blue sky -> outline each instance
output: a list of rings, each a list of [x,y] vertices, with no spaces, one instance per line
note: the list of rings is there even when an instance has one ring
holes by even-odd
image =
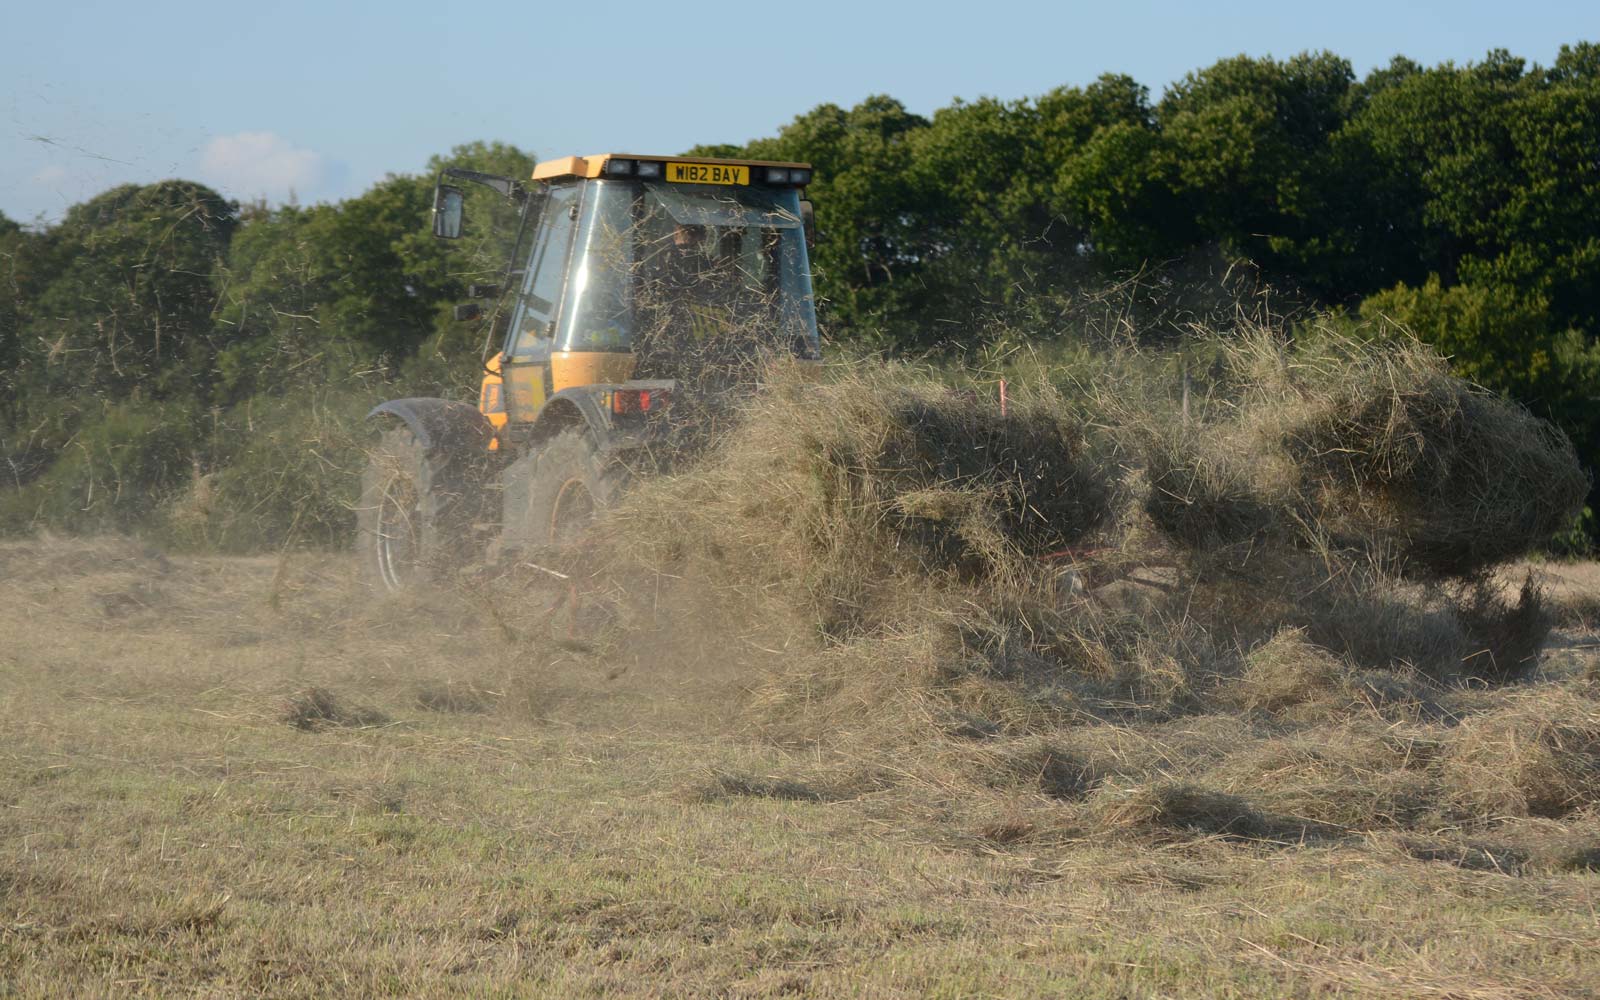
[[[156,1],[150,3],[65,1],[16,5],[6,13],[7,51],[0,73],[0,210],[15,220],[55,219],[70,205],[117,183],[181,176],[206,181],[232,197],[313,202],[355,195],[386,173],[419,171],[429,155],[473,139],[500,139],[547,156],[617,149],[672,153],[699,142],[740,141],[767,134],[821,102],[851,105],[873,93],[889,93],[925,115],[959,97],[1027,98],[1061,85],[1081,85],[1108,71],[1128,73],[1157,92],[1187,72],[1233,54],[1284,56],[1324,48],[1350,59],[1359,75],[1401,53],[1426,64],[1473,61],[1495,46],[1547,65],[1563,43],[1600,39],[1600,4],[1572,2],[1256,2],[947,2],[896,5],[802,0],[655,0],[649,3],[433,3]]]

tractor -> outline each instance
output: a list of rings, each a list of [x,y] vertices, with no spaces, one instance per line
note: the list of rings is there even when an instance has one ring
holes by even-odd
[[[572,545],[642,470],[657,471],[706,435],[720,402],[758,378],[761,367],[777,357],[810,366],[820,360],[808,251],[812,232],[808,163],[608,154],[541,161],[528,182],[459,168],[444,168],[434,189],[433,236],[453,241],[465,234],[465,182],[489,187],[515,209],[515,234],[500,284],[470,287],[471,302],[456,306],[457,319],[487,318],[492,337],[504,326],[502,346],[487,357],[477,403],[437,398],[404,398],[381,403],[368,416],[385,426],[362,479],[358,543],[365,573],[379,590],[400,592],[448,577],[469,565],[502,562],[520,553]]]

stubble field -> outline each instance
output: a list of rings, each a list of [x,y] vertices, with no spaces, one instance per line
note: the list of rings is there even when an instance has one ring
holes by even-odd
[[[1278,996],[1593,996],[1600,969],[1600,861],[1589,817],[1523,818],[1519,842],[1549,849],[1498,852],[1393,832],[1287,840],[1271,831],[1161,834],[1140,827],[1049,825],[1056,798],[1013,788],[989,803],[916,772],[872,787],[831,781],[839,762],[774,742],[745,721],[753,685],[736,631],[700,645],[699,657],[641,642],[595,650],[528,581],[449,591],[405,602],[363,596],[349,557],[301,555],[252,559],[163,556],[126,540],[41,539],[0,545],[0,993],[22,996]],[[1588,628],[1600,567],[1539,566],[1563,618],[1539,674],[1565,697],[1594,684],[1597,636]],[[1129,743],[1180,745],[1208,724],[1203,716],[1122,732]]]

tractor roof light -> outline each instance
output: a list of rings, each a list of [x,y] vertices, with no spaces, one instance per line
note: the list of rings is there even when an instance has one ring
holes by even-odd
[[[809,183],[811,179],[812,171],[809,169],[794,168],[789,171],[789,182],[793,184],[803,186]]]
[[[765,179],[767,184],[785,184],[789,182],[791,178],[790,172],[787,168],[768,167],[765,171]]]
[[[638,161],[637,166],[637,176],[641,179],[659,179],[662,175],[662,170],[663,164],[658,161]]]
[[[606,176],[626,176],[631,175],[635,172],[636,161],[629,159],[620,159],[612,158],[607,161],[605,167]]]

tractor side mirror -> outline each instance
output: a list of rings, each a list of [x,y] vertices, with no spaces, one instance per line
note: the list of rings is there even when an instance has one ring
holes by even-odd
[[[808,249],[814,248],[816,241],[816,231],[814,209],[813,203],[807,199],[799,202],[801,220],[805,241]]]
[[[447,239],[459,239],[463,233],[464,196],[462,190],[456,187],[440,184],[435,187],[432,217],[433,235],[438,238]]]

